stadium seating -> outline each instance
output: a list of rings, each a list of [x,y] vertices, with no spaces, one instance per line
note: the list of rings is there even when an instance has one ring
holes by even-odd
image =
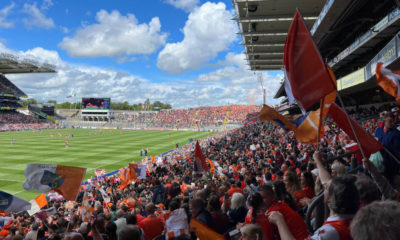
[[[46,121],[37,119],[29,115],[27,115],[14,111],[0,111],[0,131],[14,131],[32,129],[44,129],[55,128],[56,126],[55,124],[49,123]]]

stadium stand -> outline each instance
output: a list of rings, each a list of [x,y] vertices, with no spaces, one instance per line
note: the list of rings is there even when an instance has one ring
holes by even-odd
[[[219,129],[221,130],[228,125],[235,127],[241,126],[246,122],[246,118],[249,113],[253,113],[260,110],[260,106],[256,105],[229,105],[231,106],[203,107],[184,109],[174,109],[155,111],[132,111],[118,110],[114,111],[114,119],[109,122],[92,123],[92,121],[87,121],[83,120],[78,117],[79,111],[73,110],[56,110],[59,114],[67,119],[59,123],[62,125],[71,126],[100,127],[98,126],[108,127],[131,128],[151,128],[172,129],[181,128],[196,129],[200,128],[205,129],[212,127],[214,129]]]
[[[56,126],[55,124],[47,122],[47,121],[40,120],[32,116],[23,114],[13,110],[2,110],[4,111],[0,111],[0,131],[19,131],[23,130],[42,129],[46,129],[55,128]]]
[[[0,55],[0,125],[0,131],[14,131],[38,129],[56,128],[56,125],[29,115],[23,114],[17,111],[18,108],[23,107],[18,103],[21,98],[26,98],[27,96],[24,92],[11,82],[4,74],[25,73],[54,72],[53,66],[46,64],[38,65],[35,61],[27,59],[20,59],[16,56],[2,52]]]
[[[93,239],[107,239],[117,236],[121,240],[126,232],[136,229],[143,238],[135,238],[130,235],[130,239],[190,239],[194,236],[202,236],[200,231],[206,231],[209,237],[199,239],[232,239],[232,236],[254,234],[248,228],[256,227],[259,239],[270,239],[280,235],[282,240],[286,234],[291,234],[293,239],[351,239],[351,235],[357,236],[365,226],[358,221],[351,224],[347,219],[359,211],[365,211],[377,204],[380,199],[398,199],[397,182],[386,182],[387,173],[378,171],[386,162],[373,164],[360,158],[358,153],[351,150],[345,150],[349,140],[328,118],[327,125],[332,127],[324,135],[320,150],[316,151],[312,145],[299,143],[290,132],[285,132],[278,126],[267,123],[256,122],[235,130],[214,135],[198,141],[211,169],[206,172],[193,172],[195,143],[188,144],[162,155],[160,160],[153,162],[145,157],[140,164],[147,166],[144,178],[127,184],[122,176],[118,173],[84,183],[76,203],[63,200],[62,196],[51,194],[47,204],[39,215],[41,220],[22,213],[11,222],[6,222],[2,232],[3,236],[27,237],[33,235],[39,238],[51,230],[54,238],[62,238],[66,233],[81,235],[85,240],[90,232]],[[332,179],[325,201],[333,212],[324,225],[316,219],[325,213],[324,208],[314,208],[314,201],[322,198],[320,192],[327,177]],[[372,134],[381,124],[388,127],[388,118],[399,126],[400,110],[391,114],[360,122]],[[81,207],[89,207],[96,213],[92,222],[83,222],[79,214]],[[386,237],[396,233],[398,229],[397,223],[384,221]],[[386,202],[391,204],[394,216],[398,217],[398,210],[400,206],[399,202]],[[189,223],[192,227],[198,220],[200,224],[197,230],[189,231]],[[89,199],[90,206],[82,205],[84,193]],[[373,178],[368,177],[364,172],[363,166],[369,170]],[[13,227],[18,228],[24,227],[25,231],[12,232]],[[378,209],[373,209],[369,216],[373,217]],[[305,216],[311,216],[310,211],[314,212],[312,221]],[[40,225],[35,221],[43,221],[47,224]],[[330,235],[342,237],[330,238]],[[371,224],[377,224],[371,219]]]

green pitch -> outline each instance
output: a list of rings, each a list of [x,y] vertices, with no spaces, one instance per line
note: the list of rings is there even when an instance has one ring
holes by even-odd
[[[62,130],[44,130],[41,134],[39,131],[11,132],[0,133],[0,154],[1,158],[0,165],[0,190],[13,194],[26,200],[30,200],[37,196],[39,192],[29,191],[25,191],[22,186],[25,180],[24,171],[27,163],[57,164],[82,167],[87,168],[87,173],[85,179],[87,179],[94,175],[94,171],[100,167],[109,172],[125,166],[130,162],[141,160],[140,153],[140,149],[144,148],[148,148],[148,156],[162,153],[175,148],[175,144],[179,143],[180,146],[188,143],[190,138],[202,138],[212,134],[208,132],[172,131],[123,130],[121,134],[119,130],[96,130],[82,129],[64,129]],[[69,148],[67,149],[65,145],[65,134],[72,134],[75,136],[69,138]],[[61,137],[57,134],[59,132],[63,133]],[[50,137],[52,132],[55,137]],[[14,144],[11,143],[14,138]]]

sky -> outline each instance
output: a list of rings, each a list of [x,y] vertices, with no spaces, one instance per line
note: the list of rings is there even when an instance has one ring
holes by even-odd
[[[127,101],[131,104],[143,103],[148,97],[151,102],[158,101],[169,103],[175,108],[186,108],[200,106],[215,106],[231,104],[262,104],[262,91],[257,76],[261,73],[267,90],[267,104],[274,104],[280,102],[271,98],[276,92],[283,75],[280,71],[251,72],[247,65],[237,23],[232,19],[235,15],[231,0],[221,1],[177,0],[149,0],[143,1],[133,0],[33,0],[1,0],[0,5],[0,53],[11,53],[22,59],[27,57],[41,63],[53,64],[56,68],[57,73],[23,74],[7,74],[6,76],[29,96],[43,102],[54,99],[58,102],[72,101],[67,96],[76,94],[74,101],[79,101],[83,97],[110,97],[112,101]]]

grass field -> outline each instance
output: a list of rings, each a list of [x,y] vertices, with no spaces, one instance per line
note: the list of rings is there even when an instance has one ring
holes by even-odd
[[[174,148],[176,143],[182,145],[187,143],[190,138],[203,138],[213,133],[206,132],[172,131],[124,130],[121,134],[119,130],[98,130],[96,135],[95,130],[83,129],[64,129],[62,130],[44,130],[41,134],[39,131],[13,132],[0,133],[0,190],[13,194],[26,200],[30,200],[37,196],[39,192],[25,191],[22,186],[25,180],[24,171],[27,163],[58,164],[83,167],[87,168],[86,179],[94,175],[94,171],[100,167],[109,172],[125,166],[130,162],[137,161],[141,159],[139,155],[141,148],[147,148],[150,155],[156,155],[165,152]],[[74,134],[74,137],[69,139],[69,148],[65,149],[65,134]],[[58,136],[58,132],[63,133],[62,137]],[[55,137],[50,137],[52,131]],[[11,144],[11,139],[14,139],[14,144]]]

